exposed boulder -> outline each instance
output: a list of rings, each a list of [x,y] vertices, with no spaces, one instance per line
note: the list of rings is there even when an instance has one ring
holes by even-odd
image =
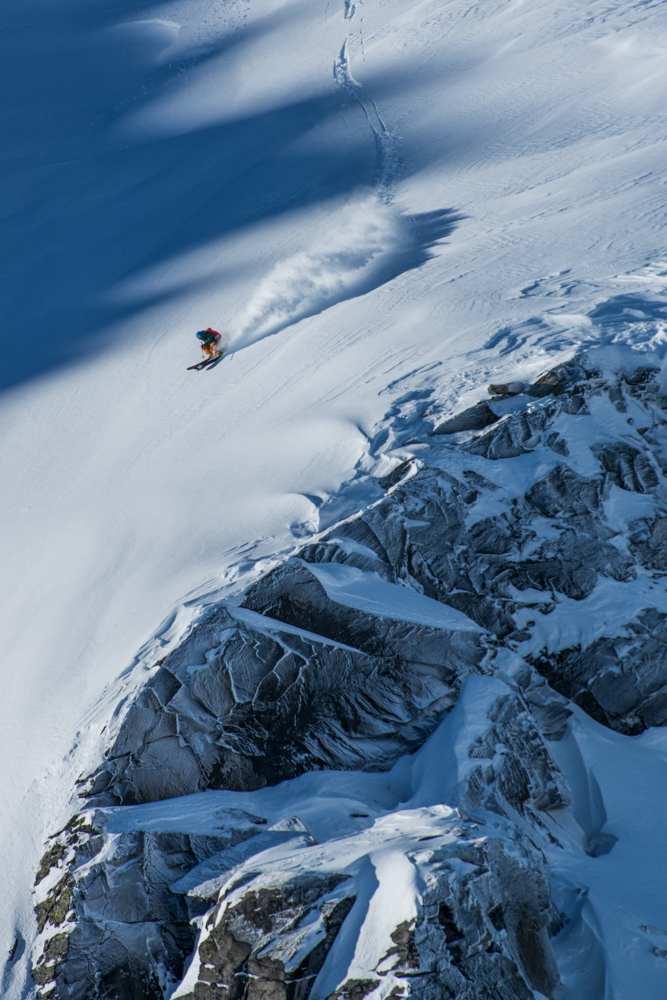
[[[503,397],[507,397],[519,395],[525,391],[525,384],[521,381],[515,381],[507,383],[503,383],[489,384],[488,391],[492,396]]]
[[[433,433],[440,435],[452,434],[467,431],[480,430],[498,421],[498,417],[491,408],[486,401],[482,401],[474,406],[467,409],[436,426]]]

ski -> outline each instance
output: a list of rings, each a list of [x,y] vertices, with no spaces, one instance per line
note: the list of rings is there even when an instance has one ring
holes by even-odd
[[[209,366],[213,365],[219,361],[222,360],[222,356],[217,356],[213,358],[208,358],[194,365],[187,368],[187,370],[201,370]]]

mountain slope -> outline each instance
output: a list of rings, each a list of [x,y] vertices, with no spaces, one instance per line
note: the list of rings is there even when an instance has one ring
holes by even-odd
[[[363,3],[245,2],[241,5],[100,3],[93,9],[66,1],[5,5],[3,67],[9,96],[3,116],[4,348],[1,633],[3,637],[3,932],[8,950],[19,940],[2,985],[8,997],[29,991],[28,960],[34,929],[29,890],[45,837],[69,818],[75,779],[98,765],[105,742],[101,731],[150,666],[178,643],[206,606],[238,593],[316,532],[380,497],[379,478],[412,454],[404,431],[430,406],[442,420],[480,401],[489,381],[531,378],[582,348],[616,344],[662,356],[664,340],[663,185],[665,16],[660,3]],[[195,359],[193,331],[209,324],[221,329],[236,352],[209,374],[184,371]],[[638,738],[660,773],[659,733]],[[651,902],[646,927],[666,926]],[[601,746],[626,746],[604,730]]]

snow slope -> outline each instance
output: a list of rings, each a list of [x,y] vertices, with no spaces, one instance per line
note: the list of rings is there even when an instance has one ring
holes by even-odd
[[[7,0],[3,10],[3,350],[0,634],[3,640],[2,943],[32,937],[29,888],[45,835],[67,808],[74,779],[96,755],[101,729],[131,680],[120,677],[141,649],[144,659],[161,657],[203,605],[237,590],[320,525],[370,496],[362,476],[389,471],[392,425],[421,393],[431,392],[434,407],[447,414],[483,397],[488,380],[528,377],[579,347],[618,344],[664,353],[664,182],[667,17],[663,4],[622,0],[447,1],[242,0],[221,5],[199,0],[164,3]],[[197,358],[193,332],[209,324],[223,331],[234,354],[210,373],[185,372]],[[6,996],[22,996],[26,967],[14,964],[4,980]],[[651,760],[663,758],[660,731],[640,743]],[[603,787],[620,822],[629,799],[612,798],[612,777]],[[604,740],[593,726],[589,746],[605,760]]]

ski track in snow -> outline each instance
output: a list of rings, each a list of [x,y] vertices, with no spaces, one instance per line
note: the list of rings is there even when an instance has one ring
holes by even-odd
[[[414,3],[341,0],[335,5],[253,1],[221,8],[204,0],[165,3],[157,18],[133,21],[135,8],[102,5],[90,39],[74,4],[10,6],[12,48],[5,57],[12,88],[6,115],[6,392],[3,398],[2,614],[4,696],[1,858],[4,895],[0,947],[7,949],[1,995],[17,1000],[31,996],[28,962],[35,931],[29,891],[45,836],[70,814],[75,778],[96,762],[135,690],[208,607],[230,598],[319,530],[378,498],[376,479],[412,452],[408,442],[428,434],[430,414],[451,414],[485,397],[488,381],[528,378],[581,348],[604,348],[613,368],[630,352],[667,358],[667,268],[664,233],[665,4],[658,2]],[[558,944],[567,1000],[658,1000],[667,990],[664,886],[665,732],[655,730],[633,739],[608,732],[578,711],[571,744],[558,745],[570,783],[597,781],[616,848],[603,858],[550,858],[564,881],[589,886],[578,931]],[[193,332],[208,324],[222,328],[234,357],[209,374],[185,373],[195,354]],[[390,854],[376,860],[383,892],[399,875],[410,913],[411,872]],[[286,809],[300,808],[307,779],[256,797],[284,796]],[[600,592],[588,609],[601,635],[613,615]],[[25,349],[25,329],[44,337],[44,362]],[[585,627],[565,603],[559,611],[575,636]],[[449,756],[456,751],[446,727],[436,735]],[[359,775],[359,795],[371,793],[374,775]],[[305,797],[318,809],[312,783]]]
[[[426,218],[430,224],[425,234],[419,220],[403,213],[392,204],[394,191],[402,169],[402,159],[398,142],[381,117],[372,98],[364,99],[362,86],[352,75],[347,38],[334,64],[333,76],[340,89],[361,108],[373,137],[376,153],[372,190],[351,199],[319,236],[315,245],[278,264],[260,284],[247,306],[226,335],[227,350],[241,349],[294,323],[317,314],[341,301],[365,294],[404,271],[422,264],[431,257],[430,248],[451,232],[459,218],[454,212],[429,213]],[[352,20],[357,4],[345,0],[344,19]]]

